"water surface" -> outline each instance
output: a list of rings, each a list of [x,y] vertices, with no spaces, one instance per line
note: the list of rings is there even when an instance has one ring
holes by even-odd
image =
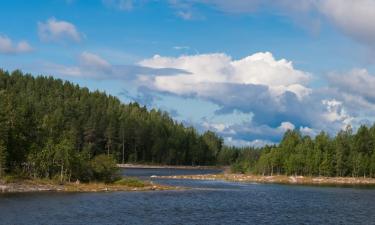
[[[316,187],[266,184],[248,184],[218,181],[180,180],[166,180],[152,179],[156,182],[172,185],[193,187],[189,191],[125,192],[103,193],[48,193],[14,194],[0,195],[0,224],[88,224],[94,225],[103,224],[259,224],[364,224],[368,225],[375,224],[375,189],[369,189],[329,187]],[[180,175],[184,174],[211,173],[217,171],[209,171],[162,169],[127,169],[124,174],[138,176],[148,180],[150,175]]]

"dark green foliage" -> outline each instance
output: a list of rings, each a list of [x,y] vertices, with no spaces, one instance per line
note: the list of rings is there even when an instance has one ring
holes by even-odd
[[[135,178],[125,177],[127,178],[123,178],[118,180],[114,182],[114,184],[123,185],[130,187],[143,187],[145,186],[145,182]]]
[[[93,179],[100,181],[104,181],[108,183],[115,181],[119,177],[118,173],[119,169],[116,164],[116,162],[112,156],[110,156],[102,154],[95,157],[91,160],[90,166],[91,172],[92,170]]]
[[[92,92],[71,83],[49,77],[36,77],[16,71],[10,73],[0,70],[0,177],[5,172],[33,177],[55,178],[63,182],[78,179],[82,181],[99,180],[111,180],[112,175],[103,175],[99,170],[107,168],[99,162],[108,163],[109,158],[102,155],[112,156],[117,163],[125,162],[182,165],[233,165],[232,169],[237,172],[252,172],[267,175],[279,174],[319,176],[365,176],[375,177],[375,125],[371,127],[361,126],[355,135],[350,128],[338,133],[333,139],[323,132],[312,139],[295,131],[287,131],[279,145],[260,148],[239,148],[223,146],[223,140],[210,130],[201,135],[193,127],[186,127],[170,118],[167,113],[155,109],[149,110],[135,103],[122,104],[117,98],[98,91]]]
[[[91,159],[100,154],[112,155],[118,163],[126,162],[183,165],[208,165],[215,164],[222,147],[223,140],[210,131],[201,135],[193,128],[184,126],[171,119],[167,113],[155,109],[149,110],[135,103],[123,104],[117,98],[98,91],[91,92],[86,88],[81,88],[74,84],[50,77],[36,77],[16,71],[10,73],[0,70],[0,139],[1,151],[0,160],[5,161],[6,172],[13,173],[20,170],[32,177],[40,177],[55,178],[63,181],[79,179],[83,181],[89,181],[94,176],[89,168]]]
[[[279,145],[271,147],[267,146],[260,149],[261,153],[259,158],[254,167],[248,170],[259,174],[268,175],[280,174],[293,175],[320,176],[332,176],[375,177],[375,153],[374,149],[375,137],[374,133],[375,125],[370,128],[361,126],[356,134],[352,134],[350,127],[345,130],[339,132],[335,138],[330,138],[326,133],[322,132],[316,136],[314,140],[307,136],[303,137],[296,131],[287,131]],[[238,168],[238,163],[235,163],[234,168]]]
[[[0,177],[1,179],[4,175],[4,174],[6,167],[6,160],[7,154],[5,145],[1,139],[0,141]]]

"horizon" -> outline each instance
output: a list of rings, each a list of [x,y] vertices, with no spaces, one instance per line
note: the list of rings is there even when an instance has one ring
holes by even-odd
[[[375,29],[370,22],[375,16],[375,2],[367,0],[342,2],[338,0],[305,0],[297,2],[286,0],[277,2],[253,0],[249,1],[236,0],[230,4],[224,1],[188,1],[184,0],[164,1],[101,0],[86,2],[75,0],[57,0],[50,3],[36,3],[17,1],[3,3],[0,25],[0,52],[1,68],[10,71],[17,69],[36,75],[52,76],[118,97],[124,103],[135,101],[149,108],[156,108],[167,112],[176,120],[201,131],[212,130],[224,138],[226,144],[238,146],[257,146],[278,143],[286,130],[295,129],[306,135],[314,136],[322,130],[332,135],[349,125],[356,129],[362,124],[369,125],[374,123],[375,95],[370,91],[375,84],[374,54],[375,50]]]

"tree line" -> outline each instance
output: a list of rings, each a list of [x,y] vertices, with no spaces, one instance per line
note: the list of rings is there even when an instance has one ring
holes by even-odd
[[[364,125],[360,126],[355,135],[350,127],[340,131],[335,137],[330,137],[327,133],[323,132],[317,135],[314,139],[309,136],[303,136],[296,130],[290,130],[285,133],[283,138],[279,144],[274,146],[268,146],[258,149],[251,148],[247,150],[250,154],[240,156],[232,162],[232,169],[237,172],[250,172],[265,175],[274,175],[278,174],[293,175],[316,176],[334,176],[343,177],[347,176],[354,177],[375,177],[375,124],[370,127]]]
[[[154,109],[150,110],[136,103],[124,104],[116,97],[97,91],[91,91],[67,81],[44,76],[35,77],[17,70],[10,73],[6,71],[0,70],[0,177],[5,173],[20,173],[33,177],[39,177],[88,180],[97,178],[102,175],[95,175],[95,168],[106,167],[98,164],[102,161],[95,158],[104,155],[119,163],[129,162],[180,165],[214,165],[223,145],[223,140],[214,133],[209,131],[202,134],[198,133],[193,127],[187,127],[175,121],[165,112]]]
[[[9,72],[0,70],[0,177],[6,173],[43,178],[58,178],[62,180],[79,179],[83,181],[98,180],[112,180],[115,163],[143,163],[177,165],[230,165],[234,172],[248,172],[266,175],[282,174],[291,175],[324,176],[362,176],[375,177],[375,125],[371,127],[361,126],[355,134],[350,127],[341,131],[333,138],[323,131],[314,138],[302,135],[296,130],[287,131],[279,144],[260,148],[225,146],[221,137],[210,131],[201,134],[192,127],[187,127],[175,121],[165,112],[154,109],[149,109],[136,103],[124,104],[117,98],[102,92],[82,88],[70,82],[44,76],[35,77],[20,71]]]

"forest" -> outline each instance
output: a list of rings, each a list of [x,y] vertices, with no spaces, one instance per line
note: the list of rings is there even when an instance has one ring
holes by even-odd
[[[77,179],[84,180],[91,180],[101,176],[95,174],[95,168],[105,168],[111,160],[119,163],[130,162],[177,165],[214,165],[223,144],[223,140],[210,130],[200,135],[193,127],[187,127],[175,121],[165,112],[153,109],[149,110],[135,103],[124,104],[117,98],[98,91],[91,92],[88,88],[82,88],[70,82],[43,76],[34,76],[17,71],[9,72],[0,70],[0,174],[9,173],[23,174],[26,176],[52,178],[57,176],[65,180]],[[108,161],[104,166],[98,164]]]
[[[314,139],[309,136],[303,136],[297,131],[288,130],[285,134],[279,145],[268,146],[258,149],[250,149],[246,150],[232,162],[232,169],[234,172],[253,173],[264,175],[292,175],[315,176],[340,177],[375,177],[375,125],[368,127],[362,124],[354,135],[350,126],[345,129],[340,131],[335,137],[330,137],[327,133],[323,132],[317,135]]]
[[[140,163],[170,165],[231,165],[232,172],[251,173],[269,175],[283,174],[287,175],[375,177],[375,125],[371,127],[361,126],[355,134],[349,126],[333,138],[323,131],[315,137],[303,136],[296,130],[288,130],[279,144],[260,148],[225,146],[221,137],[210,131],[201,133],[192,127],[188,127],[174,120],[165,112],[154,109],[149,109],[136,103],[124,104],[118,98],[99,91],[92,91],[67,81],[44,76],[34,76],[17,71],[9,72],[0,70],[0,178],[6,174],[16,174],[28,177],[68,180],[79,179],[83,181],[100,180],[111,180],[115,163]]]

